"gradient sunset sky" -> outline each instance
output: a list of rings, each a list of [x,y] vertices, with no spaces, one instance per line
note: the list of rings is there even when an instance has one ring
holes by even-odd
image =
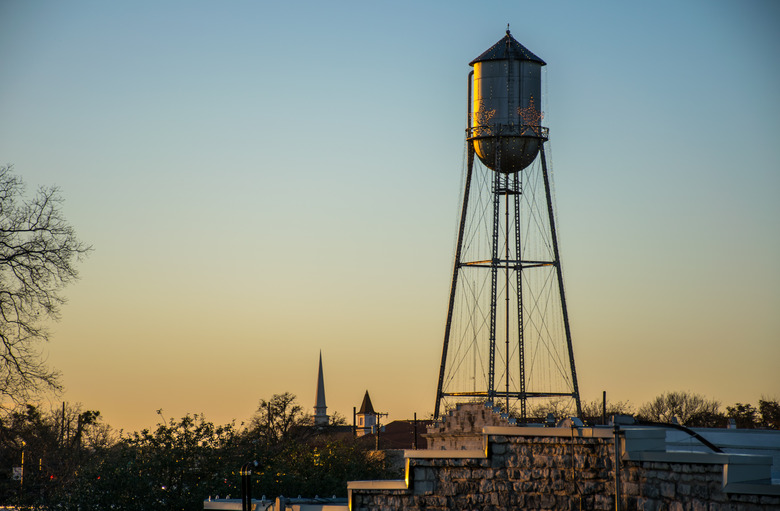
[[[545,126],[549,126],[561,249],[580,388],[584,401],[607,397],[637,405],[668,390],[690,390],[730,404],[780,396],[780,4],[775,1],[498,2],[28,1],[0,1],[0,162],[13,164],[28,186],[60,185],[66,216],[95,251],[80,267],[81,281],[66,290],[69,301],[46,349],[49,363],[63,373],[64,400],[101,412],[108,424],[128,431],[155,425],[159,408],[168,418],[201,412],[214,422],[248,419],[261,399],[289,390],[309,412],[314,403],[318,354],[322,349],[329,411],[349,416],[368,388],[376,410],[390,413],[389,420],[427,416],[433,409],[462,187],[468,63],[500,39],[509,22],[513,37],[547,62]]]

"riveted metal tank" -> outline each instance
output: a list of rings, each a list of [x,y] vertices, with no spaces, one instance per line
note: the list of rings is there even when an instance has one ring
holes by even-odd
[[[472,92],[469,131],[468,135],[480,160],[491,169],[504,173],[513,173],[524,169],[534,161],[547,135],[547,129],[541,126],[541,67],[547,64],[514,39],[507,29],[506,36],[470,63],[473,68]]]

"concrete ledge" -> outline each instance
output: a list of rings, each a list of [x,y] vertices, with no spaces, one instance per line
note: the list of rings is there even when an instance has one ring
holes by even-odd
[[[404,458],[411,459],[463,459],[470,458],[485,459],[487,456],[486,452],[482,450],[404,450]]]
[[[242,499],[221,499],[212,501],[213,500],[204,501],[204,510],[241,510],[242,504]],[[252,505],[256,510],[260,501],[252,499]],[[270,501],[268,505],[273,504]]]
[[[621,452],[632,451],[655,452],[662,452],[666,451],[666,435],[665,430],[655,428],[629,429],[621,429],[623,439]]]
[[[734,465],[758,466],[765,467],[767,471],[771,465],[771,457],[767,456],[750,455],[717,453],[708,453],[673,451],[662,452],[656,451],[638,451],[628,450],[622,456],[622,460],[673,463],[680,463]],[[767,472],[767,479],[769,475]]]
[[[776,451],[780,451],[780,434],[775,430],[739,429],[707,428],[691,428],[696,432],[722,448],[753,448]],[[681,432],[677,432],[669,429],[668,438],[669,443],[682,443],[688,438]]]
[[[714,453],[671,452],[645,451],[625,451],[622,456],[622,460],[633,461],[658,462],[667,463],[688,463],[711,464],[717,464],[724,465],[728,462],[727,457],[729,455]]]
[[[724,492],[726,487],[733,486],[736,484],[760,484],[760,482],[767,482],[771,487],[771,472],[772,458],[768,456],[740,455],[728,455],[729,461],[723,468],[723,482]]]
[[[308,499],[290,499],[285,501],[285,509],[293,511],[348,511],[348,504],[346,499],[321,499],[331,502],[316,502],[317,499],[310,499],[310,502],[303,502]],[[220,499],[218,500],[208,500],[204,501],[203,509],[206,510],[242,511],[242,499]],[[252,499],[251,509],[254,511],[266,510],[271,511],[284,511],[277,508],[278,501]]]
[[[397,490],[404,490],[409,489],[405,480],[370,480],[368,481],[349,481],[347,485],[348,490],[380,490],[384,489]]]
[[[491,436],[531,436],[544,437],[587,438],[613,438],[614,436],[612,429],[602,428],[567,428],[531,427],[515,426],[511,427],[489,426],[483,427],[483,434]]]

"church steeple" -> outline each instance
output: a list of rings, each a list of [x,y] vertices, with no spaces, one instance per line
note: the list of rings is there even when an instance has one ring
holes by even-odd
[[[327,426],[329,423],[329,417],[326,412],[327,410],[325,395],[322,361],[322,355],[320,350],[319,361],[318,379],[317,381],[316,394],[314,422],[314,426]]]
[[[377,414],[374,409],[367,389],[360,408],[356,415],[357,419],[356,437],[360,437],[368,434],[372,434],[376,433],[377,423]]]

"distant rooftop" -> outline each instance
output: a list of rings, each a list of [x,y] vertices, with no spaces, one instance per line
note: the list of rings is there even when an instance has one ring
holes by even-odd
[[[375,415],[376,413],[372,405],[368,391],[365,392],[364,398],[359,411],[356,413],[361,414],[368,414]]]

